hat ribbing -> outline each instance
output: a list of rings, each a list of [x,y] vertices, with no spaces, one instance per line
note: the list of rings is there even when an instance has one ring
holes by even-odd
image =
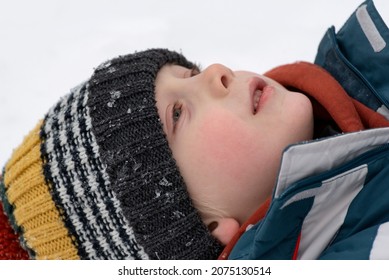
[[[215,259],[221,251],[221,245],[211,236],[191,202],[184,183],[173,158],[160,122],[154,96],[155,78],[160,68],[167,63],[177,64],[190,68],[195,67],[180,54],[162,49],[153,49],[146,51],[116,58],[105,63],[98,67],[90,80],[75,89],[50,110],[40,128],[39,140],[41,165],[40,169],[46,190],[55,206],[54,214],[59,215],[58,224],[61,229],[66,229],[69,246],[74,249],[79,259]],[[25,172],[19,172],[15,177],[15,166],[25,157],[19,156],[6,166],[3,200],[9,201],[9,216],[14,216],[15,224],[23,238],[26,247],[39,258],[48,258],[30,242],[44,231],[42,227],[32,229],[24,227],[26,222],[16,217],[18,207],[16,201],[20,196],[10,199],[12,192],[21,187],[17,180]],[[60,258],[66,254],[56,253],[49,258]],[[29,209],[40,206],[39,201]],[[34,185],[42,186],[41,180]],[[41,211],[40,215],[46,215],[46,211]],[[23,168],[29,170],[30,166]]]

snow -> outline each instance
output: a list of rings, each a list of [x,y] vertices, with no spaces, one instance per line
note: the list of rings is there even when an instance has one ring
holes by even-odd
[[[240,69],[261,73],[275,66],[300,60],[313,61],[319,43],[327,28],[333,24],[338,30],[348,17],[362,1],[358,0],[296,0],[292,1],[282,0],[200,0],[194,1],[172,0],[141,0],[137,1],[119,0],[88,0],[84,1],[34,0],[18,0],[12,1],[0,0],[0,169],[15,148],[55,102],[72,88],[89,78],[95,68],[103,62],[115,56],[154,47],[164,47],[180,51],[191,60],[204,67],[213,63],[222,63],[235,70]],[[389,11],[389,1],[377,0],[380,8]]]

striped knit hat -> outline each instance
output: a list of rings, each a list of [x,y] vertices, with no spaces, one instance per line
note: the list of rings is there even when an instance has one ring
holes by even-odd
[[[153,49],[116,58],[99,66],[89,80],[73,90],[55,105],[15,151],[3,171],[3,177],[0,184],[0,195],[4,210],[21,246],[27,251],[29,258],[44,259],[215,259],[221,251],[221,245],[212,237],[192,204],[169,147],[160,122],[154,96],[155,78],[160,68],[168,62],[190,68],[195,67],[180,54],[162,49]],[[0,229],[0,258],[22,258],[28,256],[22,252],[13,252],[15,246],[7,244],[12,238],[5,238]],[[0,227],[6,216],[1,212]]]

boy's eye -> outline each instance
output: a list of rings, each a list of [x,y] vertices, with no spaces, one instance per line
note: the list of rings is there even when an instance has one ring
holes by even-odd
[[[194,67],[196,68],[191,69],[191,77],[195,76],[201,73],[200,72],[200,71],[198,67]]]
[[[173,107],[172,113],[173,125],[175,126],[177,122],[178,122],[182,112],[182,105],[176,103]]]

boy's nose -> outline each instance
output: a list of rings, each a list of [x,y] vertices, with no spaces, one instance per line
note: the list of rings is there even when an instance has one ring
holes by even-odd
[[[213,95],[215,97],[222,97],[228,94],[230,85],[233,79],[234,75],[232,71],[228,68],[223,65],[219,64],[213,64],[208,67],[202,72],[204,76],[204,81],[209,90],[209,94]]]

